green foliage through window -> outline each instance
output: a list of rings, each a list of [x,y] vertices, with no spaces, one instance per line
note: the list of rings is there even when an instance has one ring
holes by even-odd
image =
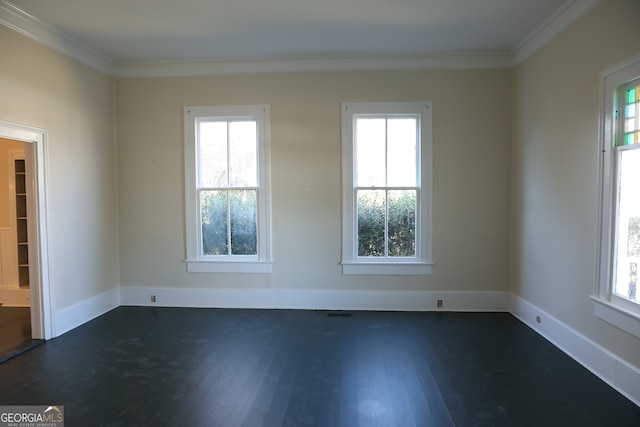
[[[201,211],[203,255],[257,255],[256,190],[242,190],[218,190],[201,192]]]
[[[365,257],[415,257],[416,205],[417,194],[415,190],[368,190],[357,190],[357,220],[358,242],[358,256]]]

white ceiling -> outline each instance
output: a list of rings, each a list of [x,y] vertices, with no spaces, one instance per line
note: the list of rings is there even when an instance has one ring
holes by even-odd
[[[0,5],[21,13],[22,17],[68,39],[115,64],[203,61],[260,60],[307,58],[409,57],[421,57],[437,55],[478,54],[508,55],[568,9],[588,0],[31,0],[0,0]]]

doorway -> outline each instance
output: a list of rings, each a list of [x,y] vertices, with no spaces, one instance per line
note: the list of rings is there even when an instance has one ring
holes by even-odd
[[[32,168],[29,164],[29,175],[27,175],[27,163],[25,157],[25,143],[10,139],[0,138],[0,300],[4,307],[30,307],[29,254],[29,245],[28,230],[33,227],[28,223],[31,219],[27,207],[33,201],[28,200],[32,195],[30,189],[26,184],[32,180],[30,174]]]
[[[0,146],[8,147],[6,173],[14,176],[6,178],[15,187],[10,191],[15,199],[9,203],[14,212],[9,211],[9,221],[16,221],[15,226],[11,227],[15,236],[0,249],[11,250],[13,255],[1,258],[6,264],[8,259],[17,264],[8,266],[10,273],[4,267],[2,290],[0,301],[4,298],[9,300],[0,309],[11,307],[20,308],[29,307],[28,319],[16,310],[9,316],[17,328],[30,329],[31,340],[48,339],[54,337],[53,306],[52,293],[50,288],[48,242],[47,172],[46,151],[47,134],[45,130],[14,123],[0,121]],[[5,280],[13,274],[17,275],[15,279]],[[0,223],[0,230],[9,228],[5,224],[4,229]],[[3,217],[0,212],[0,222]]]
[[[33,226],[32,209],[30,209],[33,204],[31,186],[26,184],[32,181],[32,163],[27,164],[25,153],[26,143],[15,140],[0,138],[0,361],[12,356],[33,345],[30,309],[30,277],[29,260],[36,256],[34,249],[29,247],[33,240],[29,231]]]

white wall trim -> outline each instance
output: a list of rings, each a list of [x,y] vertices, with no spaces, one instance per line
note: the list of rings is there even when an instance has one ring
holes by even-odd
[[[510,294],[510,312],[516,317],[590,371],[640,407],[640,368],[634,366],[568,326],[539,308],[515,294]],[[536,316],[540,316],[540,323],[536,321]]]
[[[120,289],[116,287],[110,290],[56,312],[56,317],[54,337],[59,336],[105,313],[120,306]]]
[[[23,11],[18,7],[6,0],[0,0],[0,23],[30,38],[101,72],[119,77],[162,77],[260,73],[346,71],[396,70],[465,69],[506,68],[520,63],[532,55],[568,28],[602,0],[566,0],[554,14],[508,52],[462,52],[440,55],[385,57],[314,57],[230,60],[173,61],[151,62],[125,62],[119,63],[92,49],[39,19]]]
[[[575,23],[590,10],[604,0],[566,0],[553,15],[546,20],[513,48],[511,52],[512,65],[517,65],[533,55]]]
[[[594,302],[594,310],[597,317],[633,335],[638,338],[640,338],[640,315],[635,311],[628,310],[624,307],[620,305],[611,303],[611,301],[604,300],[595,296],[591,296],[591,298]]]
[[[31,325],[33,338],[51,338],[55,329],[55,294],[52,270],[49,258],[51,241],[49,220],[48,155],[48,134],[46,130],[31,126],[8,122],[0,120],[0,137],[30,143],[25,145],[25,156],[31,159],[35,170],[33,174],[34,180],[33,184],[35,208],[37,221],[37,231],[34,243],[39,251],[38,256],[30,260],[31,286]]]
[[[135,287],[120,287],[120,293],[122,306],[148,306],[171,307],[284,309],[353,310],[406,311],[469,311],[484,312],[508,310],[508,293],[499,291],[491,292],[399,291],[363,291],[330,289],[324,290],[262,289],[243,289],[169,288]],[[437,300],[443,300],[443,308],[437,308]],[[156,295],[156,303],[151,303],[151,295]]]
[[[77,40],[63,33],[39,19],[25,12],[19,8],[5,0],[0,0],[0,23],[34,40],[105,74],[113,74],[114,70],[113,61],[105,56],[86,46]]]
[[[304,72],[415,70],[446,69],[446,70],[508,68],[510,64],[510,55],[503,52],[481,52],[479,53],[461,53],[446,55],[418,56],[383,57],[327,57],[287,58],[252,60],[221,60],[174,62],[137,62],[116,64],[115,73],[117,77],[133,78],[144,77],[163,77],[261,73]]]

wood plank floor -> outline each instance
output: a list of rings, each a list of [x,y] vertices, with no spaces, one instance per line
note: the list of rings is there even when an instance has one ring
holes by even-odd
[[[0,363],[18,355],[27,350],[42,343],[44,340],[33,340],[31,337],[31,328],[30,307],[10,307],[2,306],[0,309]]]
[[[362,312],[343,313],[285,310],[247,310],[120,307],[62,336],[0,365],[0,404],[64,405],[67,426],[400,426],[640,426],[640,409],[509,314],[503,313],[408,313]]]

